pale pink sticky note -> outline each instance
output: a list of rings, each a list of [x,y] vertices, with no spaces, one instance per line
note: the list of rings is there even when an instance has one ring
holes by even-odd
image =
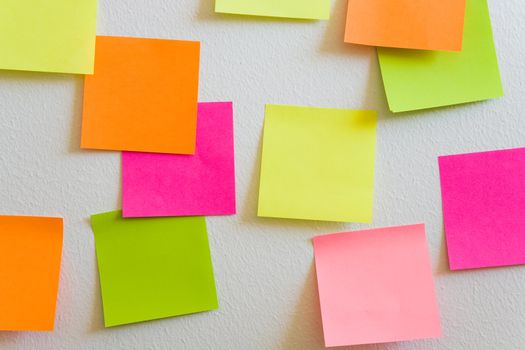
[[[413,225],[340,233],[318,236],[313,239],[315,259],[325,343],[326,347],[401,341],[437,337],[441,335],[440,321],[425,234],[425,225]]]
[[[221,215],[236,214],[233,132],[233,110],[231,102],[216,102],[214,103],[198,103],[198,110],[196,150],[195,155],[185,155],[127,152],[122,152],[123,217],[179,216],[208,215]]]
[[[525,264],[525,148],[465,154],[439,157],[443,212],[450,270],[455,270],[521,264]]]

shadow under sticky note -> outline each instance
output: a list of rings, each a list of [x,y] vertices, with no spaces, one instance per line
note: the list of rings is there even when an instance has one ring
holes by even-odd
[[[47,0],[43,1],[25,0],[2,0],[0,7],[0,69],[82,74],[93,74],[95,46],[96,24],[97,0]]]
[[[326,347],[390,342],[437,337],[441,335],[441,328],[438,308],[425,235],[425,227],[421,224],[323,235],[313,238],[315,261],[324,334]]]
[[[310,0],[306,1],[302,0],[215,0],[215,11],[219,13],[223,13],[247,15],[259,16],[292,18],[305,19],[328,19],[330,14],[330,0]]]
[[[122,153],[123,217],[180,216],[203,215],[227,215],[236,213],[233,125],[233,111],[231,102],[199,103],[196,150],[195,155],[184,155],[126,152]]]
[[[432,50],[461,51],[464,24],[465,0],[400,0],[396,1],[382,0],[349,0],[345,34],[345,42],[366,45],[417,49]]]
[[[376,128],[376,112],[367,111],[272,105],[267,105],[264,128],[258,211],[259,216],[268,217],[349,222],[370,222],[372,217]]]
[[[439,163],[444,223],[450,269],[454,270],[525,264],[525,148],[446,156],[439,157]]]
[[[199,42],[170,40],[98,36],[96,44],[95,75],[85,77],[81,148],[115,150],[183,154],[193,154],[195,149],[200,47]]]
[[[486,0],[466,0],[466,6],[463,45],[461,52],[445,52],[410,50],[389,48],[378,48],[379,61],[389,107],[392,112],[400,112],[446,106],[484,100],[504,96],[499,71],[488,8]]]
[[[91,216],[91,221],[94,234],[104,312],[104,322],[107,327],[200,312],[218,308],[216,292],[205,221],[204,217],[150,218],[122,219],[120,210]]]
[[[63,222],[62,218],[18,216],[0,216],[0,330],[23,331],[51,331],[54,327],[55,313],[59,280],[63,238]]]

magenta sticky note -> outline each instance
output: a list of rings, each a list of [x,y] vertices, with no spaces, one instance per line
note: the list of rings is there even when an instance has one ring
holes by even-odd
[[[325,344],[327,347],[390,342],[437,337],[441,335],[441,327],[425,234],[425,225],[412,225],[331,234],[315,237],[313,242]]]
[[[203,215],[227,215],[236,213],[234,154],[233,121],[233,108],[231,102],[198,103],[196,151],[194,155],[186,155],[126,152],[122,152],[122,183],[123,187],[122,204],[124,217],[184,216]]]
[[[521,264],[525,264],[525,148],[464,154],[439,157],[439,162],[444,222],[450,269],[455,270]]]

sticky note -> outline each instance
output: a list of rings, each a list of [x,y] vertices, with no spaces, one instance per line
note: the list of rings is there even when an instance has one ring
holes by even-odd
[[[349,0],[346,21],[345,42],[355,44],[429,50],[460,51],[463,38],[463,24],[465,16],[465,0],[398,0],[394,1],[374,0]]]
[[[258,215],[264,217],[288,218],[348,222],[371,222],[372,216],[375,149],[376,135],[376,112],[367,111],[275,105],[267,105],[264,127],[258,210]]]
[[[328,0],[265,0],[215,0],[215,11],[219,13],[224,13],[246,15],[274,17],[280,17],[306,19],[328,19],[330,15],[330,1]]]
[[[82,74],[93,74],[95,45],[97,0],[1,0],[0,12],[0,69]]]
[[[205,215],[227,215],[236,213],[233,132],[233,110],[231,102],[198,103],[197,139],[195,155],[185,155],[127,152],[122,153],[123,217],[178,216]]]
[[[424,109],[484,100],[504,96],[502,88],[493,38],[488,8],[486,0],[467,0],[462,51],[458,52],[443,52],[386,48],[378,48],[379,61],[389,107],[392,112],[399,112]]]
[[[96,44],[95,74],[85,78],[81,148],[185,154],[193,154],[195,148],[200,42],[120,37],[104,37],[98,36]]]
[[[439,314],[426,241],[424,225],[419,224],[323,235],[313,238],[316,270],[325,344],[329,347],[390,342],[440,337],[441,333]]]
[[[51,331],[54,327],[55,313],[59,281],[63,236],[63,222],[62,218],[20,216],[0,216],[0,330],[17,331]]]
[[[525,169],[525,148],[455,155],[439,157],[439,165],[444,223],[450,270],[456,270],[512,265],[525,263],[525,183],[524,179]]]
[[[211,310],[218,307],[213,271],[204,217],[148,218],[122,219],[120,210],[94,215],[90,218],[95,237],[95,243],[100,279],[105,326],[107,327]]]
[[[465,9],[465,0],[349,0],[348,5],[345,35],[345,42],[366,45],[430,50],[460,51],[462,45]]]

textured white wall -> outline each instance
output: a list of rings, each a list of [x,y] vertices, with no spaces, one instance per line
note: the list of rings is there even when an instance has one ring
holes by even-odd
[[[524,349],[525,345],[525,267],[510,267],[451,273],[447,267],[436,156],[446,154],[525,146],[524,90],[525,86],[525,2],[521,0],[489,1],[506,97],[502,99],[431,111],[394,115],[388,112],[374,49],[342,43],[346,0],[335,0],[330,22],[288,21],[213,14],[213,0],[99,0],[98,34],[200,40],[202,44],[200,101],[233,100],[235,109],[238,216],[207,219],[220,304],[219,311],[104,329],[92,233],[88,221],[88,215],[120,208],[120,157],[118,153],[83,151],[79,148],[83,78],[76,76],[0,71],[0,213],[64,216],[65,238],[55,331],[51,333],[20,333],[0,332],[0,349],[323,349],[323,341],[310,238],[316,234],[369,227],[426,222],[444,332],[442,339],[357,347],[364,350]],[[379,114],[373,226],[256,218],[256,208],[260,154],[260,140],[265,102],[328,107],[377,109]]]

